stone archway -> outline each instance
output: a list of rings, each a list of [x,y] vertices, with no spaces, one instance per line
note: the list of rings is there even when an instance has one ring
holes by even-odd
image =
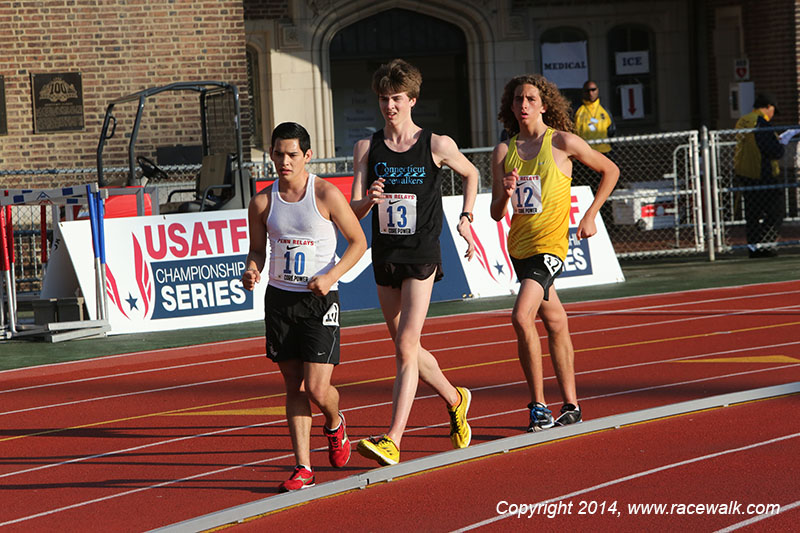
[[[394,57],[401,57],[418,67],[423,75],[422,92],[413,113],[415,122],[421,126],[451,137],[461,146],[469,146],[471,142],[471,130],[469,96],[466,59],[466,40],[462,31],[456,26],[437,18],[403,9],[390,9],[360,20],[338,32],[331,42],[329,49],[330,73],[336,152],[337,156],[350,155],[354,143],[373,131],[382,124],[376,98],[370,89],[371,74],[378,65]]]
[[[332,155],[335,151],[334,113],[330,53],[331,42],[339,32],[363,19],[394,8],[404,9],[441,20],[458,28],[464,34],[466,54],[466,84],[464,88],[468,96],[470,142],[465,144],[476,146],[484,146],[493,143],[493,134],[495,90],[490,69],[494,40],[489,22],[480,11],[466,8],[463,3],[446,0],[436,0],[426,3],[405,0],[379,5],[369,0],[357,0],[353,2],[332,2],[330,7],[316,14],[309,27],[313,29],[311,52],[314,66],[314,100],[318,126],[317,137],[326,140],[324,152]]]

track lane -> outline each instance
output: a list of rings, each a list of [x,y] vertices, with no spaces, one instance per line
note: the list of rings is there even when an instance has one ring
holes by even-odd
[[[680,515],[680,504],[741,502],[743,514],[748,504],[790,504],[800,498],[800,491],[794,482],[795,459],[800,448],[800,422],[784,423],[786,410],[797,404],[796,395],[704,411],[571,438],[465,462],[326,499],[318,500],[227,529],[236,532],[283,530],[310,515],[326,517],[326,528],[335,531],[363,529],[364,517],[369,517],[369,527],[374,530],[403,531],[419,529],[419,517],[425,516],[427,532],[479,529],[483,531],[633,531],[690,529],[708,531],[729,526],[749,516],[724,514]],[[760,525],[774,531],[791,531],[798,513],[791,512],[765,519]],[[759,434],[741,431],[740,422],[750,410],[758,410],[765,425]],[[520,518],[506,514],[511,504],[556,504]],[[667,504],[663,513],[635,514],[627,505]]]
[[[511,376],[521,378],[521,374],[515,359],[513,338],[509,341],[508,315],[506,314],[498,313],[498,320],[502,322],[504,327],[487,328],[481,331],[481,335],[485,337],[488,331],[495,330],[501,332],[505,331],[506,340],[501,340],[505,355],[509,355],[504,359],[494,359],[487,366],[485,360],[486,346],[497,346],[497,341],[483,342],[473,350],[466,350],[462,348],[445,348],[446,344],[452,340],[463,341],[466,334],[464,330],[453,334],[436,329],[426,340],[426,345],[434,343],[438,349],[437,356],[444,367],[449,368],[447,364],[462,363],[459,365],[453,365],[452,376],[459,376],[465,383],[474,384],[473,387],[478,388],[485,383],[487,379],[491,380],[496,373],[506,377]],[[369,364],[361,363],[350,365],[342,365],[333,376],[338,379],[341,370],[347,367],[358,368],[358,372],[353,372],[352,376],[347,372],[341,375],[342,379],[352,378],[353,381],[345,381],[345,386],[349,383],[358,383],[343,389],[343,401],[347,400],[347,408],[352,410],[352,414],[348,410],[348,418],[352,436],[354,431],[363,432],[356,436],[362,436],[373,428],[377,430],[385,429],[380,425],[388,422],[390,407],[386,401],[382,405],[367,408],[361,406],[370,404],[358,402],[357,392],[369,396],[381,396],[388,400],[386,391],[390,388],[394,368],[393,357],[388,353],[380,356]],[[480,391],[476,393],[476,402],[470,417],[480,420],[476,425],[479,438],[494,438],[512,433],[519,430],[521,412],[515,408],[519,403],[519,399],[525,396],[525,386],[520,382],[509,386],[505,383],[515,383],[507,380],[498,379],[496,384],[498,388],[494,389],[485,389],[485,393]],[[414,413],[414,425],[413,429],[417,430],[412,439],[407,439],[408,442],[414,441],[414,446],[409,446],[408,451],[404,445],[403,455],[426,454],[447,448],[449,444],[446,434],[446,426],[440,425],[447,422],[443,420],[441,402],[437,399],[432,398],[420,402]],[[576,359],[582,363],[587,362],[587,372],[601,368],[603,364],[607,364],[603,357],[596,356],[604,351],[613,351],[615,362],[619,362],[621,352],[634,361],[641,360],[642,353],[629,354],[630,348],[608,348],[614,344],[597,344],[587,343],[587,346],[578,347],[578,338],[597,338],[602,342],[610,340],[611,333],[600,333],[596,331],[590,334],[576,336],[576,347],[580,350]],[[196,468],[210,468],[204,461],[196,461],[189,465],[181,465],[178,459],[182,453],[195,457],[203,455],[202,451],[172,451],[158,451],[157,454],[166,458],[164,462],[154,464],[145,462],[134,467],[143,468],[144,474],[138,476],[134,475],[128,477],[142,484],[146,483],[147,476],[151,475],[155,466],[159,470],[168,468],[174,463],[178,464],[178,469],[173,474],[173,479],[179,479],[181,471],[185,473],[191,471],[190,475],[198,475]],[[161,430],[174,433],[179,432],[184,428],[190,431],[194,429],[196,434],[198,426],[189,424],[182,426],[175,422],[175,416],[161,415],[157,417],[157,413],[152,416],[143,416],[140,420],[149,423],[143,427],[151,433],[148,437],[159,437]],[[193,415],[193,419],[204,419],[208,421],[202,426],[206,428],[218,428],[229,429],[233,427],[230,421],[231,417],[247,419],[245,415],[233,415],[229,413],[210,416]],[[264,450],[279,449],[288,450],[287,439],[285,435],[285,423],[270,426],[273,430],[277,425],[275,447],[265,446],[262,440],[261,446],[255,445],[252,449],[261,454],[260,460],[264,460]],[[201,441],[207,448],[209,457],[218,457],[224,455],[223,450],[231,450],[230,443],[230,437],[219,438],[223,451],[214,451],[216,444],[211,444],[214,437],[207,438],[196,438],[184,442],[196,442]],[[384,337],[381,341],[379,328],[374,328],[375,338],[368,336],[361,339],[361,344],[348,348],[348,352],[364,346],[370,347],[376,342],[380,342],[382,346],[388,342]],[[197,401],[205,396],[219,394],[219,392],[214,392],[214,387],[210,385],[206,388],[201,386],[192,394],[186,397],[195,401],[194,406],[206,404]],[[772,330],[785,329],[789,326],[776,327],[772,316],[772,323],[768,320],[763,323],[755,324],[751,313],[741,318],[747,318],[750,331],[761,331],[753,328],[763,327]],[[267,494],[280,481],[286,476],[286,456],[271,462],[283,461],[279,467],[270,467],[276,477],[276,482],[267,489]],[[119,435],[112,435],[130,441],[137,439],[137,433],[142,431],[142,427],[119,427]],[[596,384],[589,382],[583,383],[585,378],[581,377],[579,383],[582,394],[597,390],[601,392],[608,384],[601,381]],[[486,403],[488,407],[498,400],[500,405],[505,405],[505,410],[511,413],[500,416],[494,416],[494,414],[502,411],[488,409],[481,412],[474,411],[476,406]],[[230,401],[238,402],[237,406],[245,408],[251,402],[255,404],[264,400],[249,400],[245,398],[239,398],[235,400],[226,400],[218,403],[225,404]],[[264,472],[254,473],[253,487],[259,487],[268,485],[264,479]],[[53,438],[53,445],[57,442],[63,446],[64,441],[74,440],[78,442],[85,442],[90,435],[86,434],[81,438],[66,439],[63,437]],[[103,401],[108,411],[119,412],[124,406],[113,405]],[[555,384],[552,380],[548,380],[548,392],[552,398],[555,393]],[[226,461],[226,467],[235,468],[237,464],[242,464],[248,461]],[[587,317],[591,323],[590,328],[597,326],[597,316]],[[154,420],[165,418],[165,427],[160,426],[162,420],[158,420],[160,425],[153,425]],[[107,485],[99,488],[103,490],[112,489],[116,490],[120,487]],[[235,449],[228,454],[235,455],[240,450],[247,448],[246,445]],[[594,411],[601,412],[591,404],[592,417],[599,416]],[[437,428],[425,429],[424,425],[440,424]],[[462,329],[463,320],[457,320],[456,329]],[[221,480],[218,484],[212,483],[215,487],[219,484],[219,491],[226,485]],[[624,328],[628,331],[622,335],[630,340],[630,328]],[[260,441],[262,437],[260,433],[252,437],[254,441]],[[245,444],[248,440],[237,435],[236,439],[243,439],[239,444]],[[606,318],[613,318],[617,316],[612,313],[606,313]],[[175,486],[180,483],[171,485],[170,493],[175,493]],[[282,403],[282,398],[275,396],[277,405]],[[322,438],[317,436],[316,440],[319,445],[323,443]],[[645,341],[653,340],[652,336],[645,335]],[[366,463],[358,467],[362,469],[371,466]],[[747,336],[747,332],[742,331],[736,335]],[[486,317],[481,317],[480,322],[485,325]],[[760,374],[769,375],[775,372],[765,371]],[[338,472],[330,472],[331,477],[340,473]],[[457,366],[466,366],[467,368],[454,369]],[[281,439],[285,440],[282,446],[278,444]],[[691,370],[690,374],[694,375],[698,370]],[[98,461],[98,466],[103,467],[102,461]],[[211,467],[221,466],[212,462]],[[442,320],[436,320],[437,328]],[[578,318],[574,321],[580,323],[582,319]],[[387,352],[392,349],[389,342]],[[263,430],[259,429],[252,430],[257,433]],[[696,323],[696,319],[686,319]],[[439,341],[447,341],[440,346]],[[39,458],[48,456],[43,454],[38,456]],[[203,478],[213,478],[213,476],[203,476]],[[103,485],[96,480],[94,484]],[[678,325],[681,321],[671,322]],[[319,471],[324,474],[329,474],[323,470]],[[270,478],[274,476],[269,474],[265,477]],[[0,477],[0,486],[4,480]],[[420,393],[427,392],[421,388]],[[121,466],[128,467],[127,462]],[[18,457],[19,462],[25,459]],[[147,489],[152,491],[159,492],[155,489]],[[463,363],[471,363],[473,367]],[[235,483],[229,479],[227,483]],[[104,437],[109,440],[111,435]],[[493,370],[487,373],[487,368]],[[186,411],[192,411],[191,406]],[[209,487],[204,490],[214,490]],[[649,326],[641,325],[644,329]],[[663,328],[663,324],[656,327]],[[722,388],[730,386],[724,384]],[[240,467],[240,471],[247,470]],[[349,402],[352,396],[353,403]],[[226,499],[221,497],[220,502]],[[600,401],[592,399],[591,402]],[[623,410],[628,410],[624,405]],[[367,418],[362,420],[362,415]],[[595,372],[599,375],[603,372]],[[743,376],[749,376],[746,372]],[[364,384],[363,381],[371,381]],[[283,390],[281,384],[279,390]],[[697,393],[693,389],[691,393]],[[170,403],[174,403],[174,397]],[[115,498],[121,500],[127,498]],[[796,351],[791,353],[797,355]],[[723,378],[729,380],[734,378]],[[602,393],[595,396],[602,396]],[[5,422],[1,417],[0,421]],[[744,330],[749,328],[739,328]],[[600,407],[600,402],[596,405]],[[0,441],[0,446],[4,445]],[[458,381],[457,377],[453,379]]]

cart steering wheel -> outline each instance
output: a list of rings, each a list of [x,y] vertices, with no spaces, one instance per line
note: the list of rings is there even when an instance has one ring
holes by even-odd
[[[136,161],[142,170],[143,174],[149,179],[162,180],[168,180],[168,175],[156,165],[153,161],[146,157],[142,156],[137,156]]]

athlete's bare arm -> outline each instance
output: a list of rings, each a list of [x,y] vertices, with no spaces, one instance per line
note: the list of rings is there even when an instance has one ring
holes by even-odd
[[[358,219],[363,219],[369,212],[373,205],[383,202],[383,179],[379,179],[370,184],[367,183],[368,177],[368,156],[370,144],[370,138],[359,140],[355,145],[353,161],[354,169],[354,177],[351,192],[350,206]]]
[[[477,195],[479,176],[478,170],[462,153],[453,139],[448,136],[433,134],[431,140],[431,149],[434,162],[439,166],[446,165],[462,177],[463,189],[463,199],[462,212],[473,212],[474,205]],[[457,229],[469,246],[464,256],[469,260],[474,254],[474,244],[471,229],[471,222],[465,217],[460,217]]]
[[[327,273],[312,277],[308,284],[308,288],[317,295],[324,295],[328,293],[331,286],[343,276],[348,270],[354,266],[364,253],[367,247],[366,239],[358,220],[340,190],[332,184],[322,179],[316,179],[315,184],[315,193],[317,197],[317,204],[321,214],[332,221],[348,242],[348,246],[341,258]]]
[[[505,172],[505,160],[509,147],[507,140],[497,145],[493,151],[491,159],[492,177],[492,190],[491,217],[498,222],[506,216],[508,208],[508,202],[513,193],[516,186],[517,179],[519,178],[518,169],[514,168],[511,172]]]
[[[595,219],[600,209],[612,192],[619,178],[619,169],[614,163],[601,153],[593,149],[580,137],[571,133],[556,131],[553,137],[554,156],[559,164],[558,157],[573,157],[601,175],[601,179],[595,192],[594,199],[578,226],[577,235],[578,239],[591,237],[597,232]]]
[[[271,185],[252,198],[248,206],[249,250],[245,265],[246,269],[242,276],[242,282],[245,290],[252,290],[261,279],[261,272],[264,267],[266,259],[267,239],[266,223],[269,212],[269,201],[271,197]]]

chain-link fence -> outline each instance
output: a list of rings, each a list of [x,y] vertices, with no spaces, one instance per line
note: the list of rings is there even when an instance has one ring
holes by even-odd
[[[797,142],[798,127],[778,127],[770,128],[709,131],[712,174],[716,179],[713,211],[715,218],[715,248],[719,253],[745,248],[752,257],[764,257],[776,254],[780,247],[800,244],[800,227],[798,181],[799,176]],[[760,154],[770,155],[763,159]]]
[[[771,180],[760,181],[737,177],[735,167],[737,140],[755,130],[710,131],[704,144],[702,132],[693,131],[621,137],[598,141],[612,145],[609,156],[621,168],[618,185],[601,213],[617,255],[621,258],[659,257],[706,253],[713,259],[714,253],[728,253],[748,247],[748,234],[759,250],[774,251],[777,246],[800,245],[800,226],[798,176],[797,136],[786,143],[779,165],[779,173]],[[42,246],[50,242],[54,220],[72,219],[81,213],[30,205],[13,206],[15,250],[15,270],[18,292],[39,291],[43,273]],[[168,179],[148,182],[146,190],[155,204],[192,201],[200,165],[164,165]],[[23,184],[41,180],[41,175],[51,175],[54,185],[83,184],[96,181],[96,169],[21,170],[0,170],[0,182],[5,187],[19,187]],[[307,169],[321,176],[353,176],[352,157],[311,160]],[[491,147],[462,150],[480,173],[479,192],[491,192]],[[573,186],[588,185],[595,191],[600,179],[597,173],[577,162],[573,169]],[[265,159],[244,165],[254,180],[275,179],[275,173],[270,160]],[[443,182],[444,195],[462,194],[462,179],[446,167]],[[110,184],[123,184],[127,180],[128,168],[105,169]],[[775,137],[791,128],[760,131]],[[42,227],[47,238],[41,239]]]

